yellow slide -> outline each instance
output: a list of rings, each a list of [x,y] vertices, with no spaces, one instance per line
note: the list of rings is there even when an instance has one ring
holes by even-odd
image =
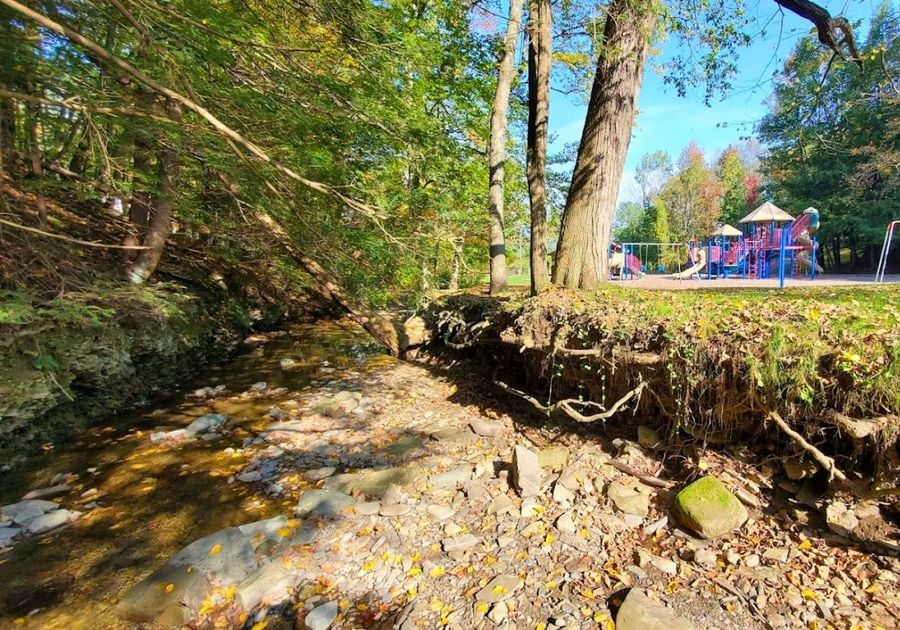
[[[703,248],[699,248],[695,250],[696,259],[696,263],[688,269],[678,273],[673,274],[672,277],[678,279],[688,279],[697,274],[706,267],[706,250]]]

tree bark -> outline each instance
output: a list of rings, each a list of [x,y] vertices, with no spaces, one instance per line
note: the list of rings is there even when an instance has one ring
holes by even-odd
[[[552,14],[549,0],[529,0],[528,34],[529,38],[528,65],[528,98],[527,175],[530,201],[531,221],[530,249],[531,291],[535,295],[549,286],[550,280],[547,266],[546,233],[547,210],[546,171],[551,64],[552,58]]]
[[[170,234],[175,202],[177,191],[176,182],[179,166],[179,151],[171,140],[167,142],[163,140],[159,156],[159,179],[152,219],[142,244],[147,248],[140,251],[128,274],[129,280],[135,284],[141,284],[150,278],[158,265],[166,242]],[[171,99],[166,100],[166,114],[175,120],[181,120],[181,104]]]
[[[138,242],[142,241],[149,226],[153,212],[153,203],[151,195],[151,168],[153,152],[153,142],[151,132],[144,123],[138,123],[138,127],[134,132],[133,165],[131,200],[129,211],[129,220],[133,227],[132,237]],[[155,108],[155,96],[151,92],[141,89],[138,100],[141,109],[152,112]]]
[[[452,241],[453,255],[448,285],[448,289],[455,291],[459,289],[459,281],[463,244],[461,239],[455,239]]]
[[[36,201],[41,228],[47,226],[47,213],[46,202],[43,190],[43,154],[41,144],[41,128],[40,105],[30,103],[26,108],[28,120],[28,147],[32,173],[36,182]]]
[[[608,251],[615,204],[635,116],[637,99],[641,84],[644,62],[656,16],[653,10],[653,3],[636,3],[631,0],[613,0],[608,7],[604,32],[603,47],[598,62],[584,127],[563,218],[553,277],[556,284],[572,288],[591,288],[608,279]]]
[[[504,227],[504,177],[508,123],[508,112],[510,92],[515,72],[514,66],[516,47],[522,15],[522,0],[509,0],[509,14],[504,44],[498,63],[498,80],[490,120],[489,165],[490,283],[491,295],[507,290],[507,278]]]
[[[0,174],[5,174],[12,177],[15,164],[16,113],[16,105],[14,99],[5,97],[0,99]],[[0,84],[0,88],[4,87]]]

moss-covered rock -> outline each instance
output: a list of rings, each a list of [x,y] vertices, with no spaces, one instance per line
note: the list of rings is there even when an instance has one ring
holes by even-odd
[[[735,496],[716,477],[706,476],[693,482],[679,492],[675,500],[677,515],[682,524],[706,538],[717,537],[739,528],[748,518],[747,510]]]

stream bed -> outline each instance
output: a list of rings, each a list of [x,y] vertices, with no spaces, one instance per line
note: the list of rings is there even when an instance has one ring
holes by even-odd
[[[297,326],[285,332],[249,337],[243,352],[227,363],[209,369],[166,398],[138,410],[123,413],[29,459],[25,465],[0,474],[0,506],[17,502],[29,491],[65,483],[70,490],[56,499],[65,508],[83,513],[73,524],[17,542],[11,549],[0,553],[0,627],[71,628],[131,627],[113,615],[113,607],[126,590],[189,542],[216,530],[291,511],[293,501],[262,491],[257,485],[236,482],[234,476],[245,464],[240,448],[276,402],[297,399],[323,380],[393,362],[367,334],[350,323],[330,322]],[[175,449],[150,441],[154,432],[181,429],[203,414],[226,414],[230,420],[227,432],[192,441]],[[208,399],[193,395],[196,389],[224,386],[226,394]],[[268,396],[240,396],[254,384],[264,382]]]

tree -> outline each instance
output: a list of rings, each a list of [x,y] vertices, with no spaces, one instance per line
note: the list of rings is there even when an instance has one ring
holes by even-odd
[[[494,294],[505,291],[507,286],[506,258],[504,228],[504,181],[508,120],[509,97],[515,73],[514,65],[516,46],[522,15],[522,0],[509,0],[509,13],[505,38],[498,58],[497,83],[490,120],[489,161],[489,206],[490,232],[489,250],[490,264],[490,293]]]
[[[673,169],[671,157],[668,153],[662,150],[657,150],[643,155],[635,172],[635,179],[640,189],[641,203],[644,208],[649,208],[654,198],[658,195],[667,179],[672,175]]]
[[[729,78],[736,68],[728,53],[741,43],[750,42],[749,35],[740,33],[735,23],[729,17],[728,6],[721,2],[688,3],[668,5],[658,1],[610,0],[605,9],[605,23],[587,115],[564,214],[553,277],[555,283],[570,287],[590,288],[608,279],[607,254],[616,196],[634,120],[636,97],[640,88],[644,58],[654,33],[661,22],[671,30],[693,37],[709,50],[700,73],[691,72],[692,64],[678,58],[673,62],[676,71],[669,75],[681,94],[698,74],[707,82],[708,100],[716,86],[727,88]],[[822,7],[806,0],[775,0],[779,5],[809,20],[816,26],[820,41],[837,55],[860,62],[849,24],[842,17],[834,18]],[[735,11],[734,20],[747,19]],[[712,199],[714,190],[707,190],[705,196]]]
[[[828,255],[824,262],[831,268],[842,266],[842,251],[849,250],[850,264],[856,267],[873,266],[884,235],[884,226],[893,219],[900,202],[900,122],[900,89],[895,78],[900,70],[900,19],[886,2],[875,9],[869,32],[859,47],[859,56],[869,61],[863,70],[822,49],[810,35],[799,41],[776,77],[770,112],[759,125],[759,134],[770,150],[763,162],[763,169],[770,181],[770,191],[785,207],[800,211],[812,205],[820,211],[821,227],[817,235]]]
[[[684,150],[679,159],[679,170],[666,184],[659,196],[668,211],[672,237],[677,241],[688,241],[707,237],[713,229],[720,216],[722,199],[722,190],[714,174],[706,165],[703,153],[695,143],[691,143]]]
[[[722,192],[721,222],[728,224],[734,224],[748,212],[748,204],[747,173],[735,147],[729,147],[718,160],[717,167],[717,174]]]
[[[550,282],[547,266],[546,240],[547,236],[547,188],[546,184],[547,150],[549,131],[549,112],[550,78],[552,54],[552,14],[549,0],[530,0],[529,6],[528,29],[529,44],[528,55],[528,101],[527,172],[531,214],[530,253],[531,290],[534,295],[545,289]]]
[[[657,7],[655,2],[638,3],[627,0],[612,0],[607,10],[600,53],[577,157],[562,221],[561,232],[553,275],[554,283],[572,288],[593,288],[608,277],[608,245],[617,194],[634,120],[636,101],[640,87],[643,66],[653,29]]]

